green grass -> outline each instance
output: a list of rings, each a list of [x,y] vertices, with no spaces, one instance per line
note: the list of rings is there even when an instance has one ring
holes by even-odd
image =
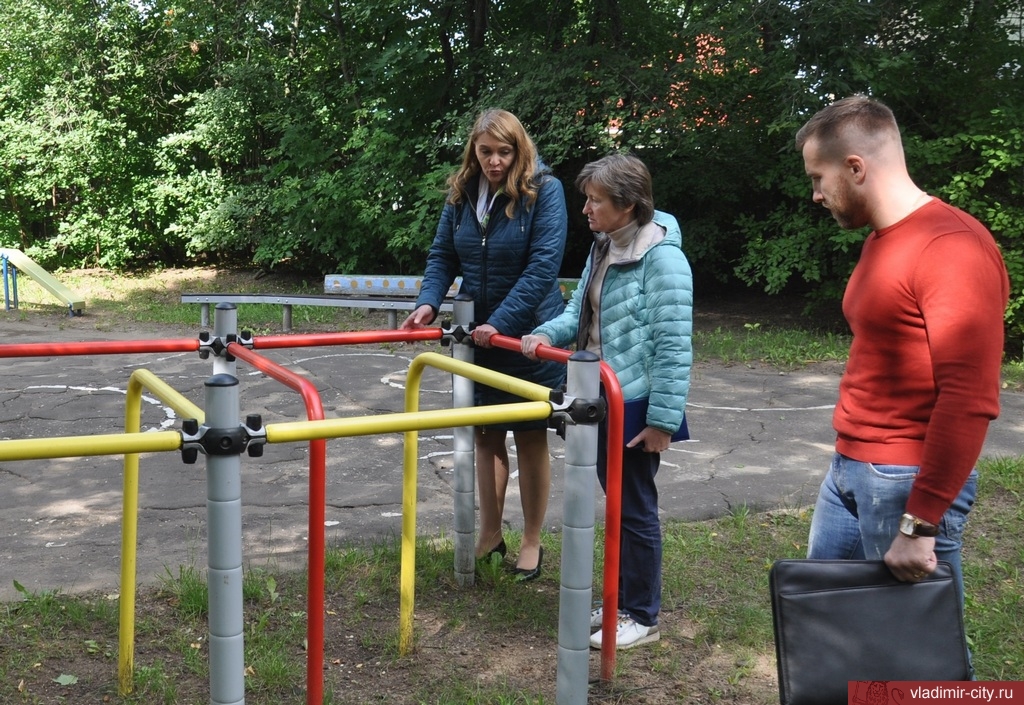
[[[1003,383],[1006,388],[1020,390],[1024,390],[1024,361],[1020,360],[1012,360],[1004,363],[1003,368]]]
[[[98,318],[97,328],[113,327],[126,321],[139,325],[167,325],[188,328],[198,328],[199,306],[180,304],[181,293],[272,293],[323,294],[323,281],[289,275],[258,275],[251,271],[200,269],[124,276],[101,270],[74,270],[56,273],[62,282],[86,297],[86,316]],[[849,335],[828,331],[808,330],[797,327],[748,322],[738,326],[693,330],[694,359],[729,364],[756,362],[791,369],[822,362],[846,362],[850,341]],[[292,316],[293,330],[349,330],[384,327],[385,313],[346,308],[294,306]],[[238,304],[238,326],[260,335],[280,333],[282,317],[281,306],[273,304]],[[58,316],[67,314],[49,293],[27,277],[20,277],[19,282],[21,317],[40,312]],[[1024,359],[1008,358],[1003,367],[1004,384],[1009,389],[1024,390]]]
[[[720,654],[720,683],[706,694],[711,700],[736,698],[755,669],[773,656],[771,611],[768,601],[768,572],[775,558],[804,556],[811,512],[805,507],[754,513],[741,505],[715,521],[665,523],[664,612],[675,630],[644,653],[622,652],[616,665],[624,683],[640,668],[669,683],[687,683],[694,658],[702,654]],[[384,702],[437,703],[544,703],[543,688],[516,682],[480,683],[472,668],[449,666],[439,672],[418,670],[417,660],[434,649],[434,637],[417,628],[417,654],[397,656],[397,586],[401,552],[396,538],[367,545],[330,546],[326,566],[329,631],[344,623],[340,633],[329,638],[328,655],[335,639],[358,641],[354,648],[384,670],[415,670],[414,687],[403,699]],[[968,588],[966,621],[979,680],[1019,680],[1024,674],[1024,551],[1017,539],[1024,516],[1024,457],[983,459],[978,501],[965,540],[965,572]],[[483,640],[535,640],[538,649],[552,650],[557,634],[559,546],[558,535],[544,535],[548,580],[535,591],[518,585],[503,571],[481,572],[475,588],[457,589],[452,580],[453,545],[443,537],[420,539],[417,550],[417,612],[451,633],[473,630]],[[69,664],[96,663],[116,680],[117,602],[96,595],[34,594],[23,590],[23,599],[0,609],[0,682],[15,683],[25,678],[41,660],[65,659]],[[203,689],[209,677],[206,661],[206,587],[200,570],[186,566],[140,598],[140,604],[164,609],[143,612],[138,626],[137,651],[144,654],[135,668],[135,694],[107,702],[138,703],[196,702],[187,695]],[[304,680],[305,590],[302,574],[255,569],[245,572],[247,703],[303,702],[294,688]],[[340,685],[328,672],[326,704],[351,702],[331,694]],[[75,664],[64,675],[78,679]],[[512,549],[520,537],[507,534]]]
[[[180,297],[182,293],[323,294],[323,281],[283,274],[262,276],[251,271],[202,268],[193,270],[169,270],[138,275],[120,274],[103,270],[74,270],[55,273],[62,283],[85,298],[84,316],[95,321],[98,328],[113,327],[129,322],[137,326],[152,325],[198,328],[201,308],[196,304],[181,304]],[[291,315],[294,330],[345,330],[379,326],[385,315],[356,309],[334,307],[295,306]],[[250,330],[259,335],[281,333],[282,306],[274,304],[247,304],[237,304],[238,328]],[[52,295],[25,275],[18,278],[19,309],[23,315],[42,313],[57,317],[67,316],[67,310]]]
[[[1024,463],[1020,457],[986,459],[980,466],[978,507],[973,511],[969,531],[969,542],[965,541],[965,565],[964,569],[968,634],[980,678],[992,680],[1024,680],[1024,646],[1020,637],[1024,632],[1024,575],[1024,548],[1016,538],[1024,521]]]
[[[695,361],[715,361],[724,364],[742,364],[757,362],[785,369],[798,369],[812,364],[828,362],[845,363],[852,339],[851,335],[784,327],[763,326],[759,323],[745,323],[742,329],[731,329],[719,327],[711,330],[694,330],[692,337]],[[1005,389],[1024,391],[1024,360],[1007,358],[1002,366],[1002,384]]]
[[[768,698],[743,699],[744,683],[774,655],[768,588],[768,572],[774,559],[804,556],[811,512],[804,507],[756,513],[741,506],[719,519],[697,522],[668,521],[664,526],[664,613],[672,627],[651,649],[619,653],[617,684],[639,668],[676,688],[704,687],[707,701],[770,702]],[[393,701],[415,703],[545,703],[541,686],[503,680],[483,683],[475,669],[459,666],[460,654],[431,659],[429,671],[417,667],[417,660],[439,647],[421,623],[416,631],[417,653],[400,658],[397,645],[397,577],[400,565],[400,542],[393,538],[368,545],[330,546],[326,560],[328,632],[345,624],[328,642],[328,655],[335,640],[358,642],[352,648],[368,657],[362,668],[412,673],[410,689]],[[1024,579],[1024,552],[1017,539],[1024,516],[1024,458],[983,458],[978,500],[965,537],[966,625],[979,680],[1024,680]],[[476,635],[456,641],[469,647],[494,640],[520,643],[528,639],[552,654],[557,637],[559,536],[547,533],[544,539],[547,575],[534,591],[514,582],[505,571],[482,571],[474,588],[457,589],[451,576],[453,547],[445,537],[419,539],[417,550],[416,611],[440,631]],[[24,593],[22,601],[6,604],[0,612],[0,682],[17,683],[41,660],[99,661],[115,679],[117,602],[95,597]],[[163,609],[142,612],[138,641],[147,646],[135,669],[135,694],[109,703],[181,703],[207,683],[205,586],[197,569],[185,567],[142,600]],[[304,682],[305,580],[301,573],[246,570],[245,628],[247,703],[302,703],[298,685]],[[693,679],[693,654],[717,654],[721,671],[712,685]],[[343,683],[333,669],[325,675],[325,704],[345,703]],[[507,533],[511,549],[520,537]],[[601,569],[598,549],[595,572]],[[73,665],[65,675],[76,677]]]
[[[727,364],[754,361],[785,367],[796,367],[816,362],[835,361],[845,361],[850,343],[850,337],[833,333],[815,333],[802,330],[774,328],[747,323],[741,331],[718,328],[708,331],[694,330],[692,341],[696,359],[717,360]]]

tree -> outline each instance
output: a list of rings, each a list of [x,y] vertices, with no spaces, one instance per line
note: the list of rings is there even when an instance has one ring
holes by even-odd
[[[632,149],[652,167],[657,206],[678,215],[701,291],[741,286],[834,298],[842,290],[864,234],[839,231],[824,210],[813,205],[792,136],[804,120],[829,101],[858,91],[873,94],[892,106],[903,126],[911,170],[923,187],[976,214],[992,228],[1008,256],[1015,294],[1009,315],[1014,331],[1024,327],[1024,216],[1021,212],[1022,0],[751,0],[717,3],[694,0],[524,0],[514,3],[485,0],[254,0],[228,5],[207,0],[93,0],[0,0],[7,19],[0,30],[0,189],[0,244],[31,249],[51,263],[95,263],[123,267],[206,260],[318,271],[419,272],[443,203],[445,178],[460,160],[466,128],[483,107],[506,107],[524,120],[545,159],[566,186],[573,226],[562,274],[579,273],[591,240],[572,181],[584,163],[615,149]]]

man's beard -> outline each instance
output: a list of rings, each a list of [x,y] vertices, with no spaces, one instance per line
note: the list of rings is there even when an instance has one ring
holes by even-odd
[[[841,228],[849,230],[858,229],[868,224],[867,208],[864,201],[851,186],[847,180],[841,179],[832,197],[826,201],[826,205]]]

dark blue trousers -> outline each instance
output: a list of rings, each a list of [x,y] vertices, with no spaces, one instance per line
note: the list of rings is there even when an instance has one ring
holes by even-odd
[[[660,464],[660,454],[649,453],[636,449],[623,448],[621,532],[618,595],[619,608],[641,625],[652,626],[657,624],[660,611],[662,582],[662,534],[658,511],[658,491],[654,480]],[[607,466],[607,437],[603,423],[599,428],[597,471],[602,488],[607,492],[606,476]]]

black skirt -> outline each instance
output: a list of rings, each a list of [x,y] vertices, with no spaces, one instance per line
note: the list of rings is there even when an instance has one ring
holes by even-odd
[[[565,382],[566,370],[565,364],[558,362],[530,360],[520,353],[499,348],[475,348],[475,364],[485,368],[554,389],[560,389]],[[482,406],[523,402],[525,398],[476,382],[475,387],[475,406]],[[547,419],[529,421],[506,422],[484,426],[480,428],[502,432],[545,429],[548,425]]]

